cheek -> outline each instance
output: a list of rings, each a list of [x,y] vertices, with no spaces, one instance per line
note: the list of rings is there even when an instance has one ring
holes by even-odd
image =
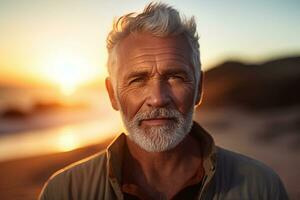
[[[181,85],[178,87],[172,87],[173,100],[177,108],[180,112],[184,114],[191,110],[193,108],[194,108],[195,89],[195,88],[193,84],[188,84],[186,85]]]
[[[130,119],[132,119],[140,109],[142,106],[144,101],[143,97],[145,97],[145,90],[139,90],[133,87],[129,88],[123,88],[121,87],[117,90],[120,92],[116,95],[118,95],[118,98],[121,109],[126,117]]]

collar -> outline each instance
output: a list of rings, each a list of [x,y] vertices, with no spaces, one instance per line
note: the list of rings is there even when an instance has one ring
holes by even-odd
[[[107,164],[108,173],[110,181],[116,193],[122,194],[120,186],[122,182],[122,169],[124,158],[124,149],[128,147],[126,147],[126,138],[127,136],[123,133],[122,133],[114,139],[110,145],[106,148],[107,161],[106,166]],[[193,125],[190,134],[198,140],[202,150],[203,159],[204,177],[202,187],[205,187],[214,175],[216,167],[216,147],[213,139],[209,133],[204,129],[196,122],[193,122]]]

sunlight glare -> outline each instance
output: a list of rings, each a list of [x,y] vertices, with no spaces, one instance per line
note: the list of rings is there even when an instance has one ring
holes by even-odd
[[[74,132],[72,129],[73,128],[65,128],[61,130],[58,142],[59,151],[60,150],[64,152],[73,150],[79,147],[79,141]]]
[[[72,94],[77,90],[79,86],[91,79],[95,74],[90,65],[82,54],[68,51],[62,51],[53,57],[49,63],[48,61],[47,73],[46,71],[47,76],[53,83],[57,84],[62,94],[68,96]]]

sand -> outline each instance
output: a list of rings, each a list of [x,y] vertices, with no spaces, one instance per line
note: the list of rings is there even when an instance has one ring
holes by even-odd
[[[30,200],[37,199],[38,195],[47,179],[55,172],[60,169],[74,162],[84,158],[88,156],[98,152],[103,149],[109,144],[110,140],[99,144],[83,148],[68,152],[54,154],[48,155],[15,160],[0,163],[0,199],[7,200]]]

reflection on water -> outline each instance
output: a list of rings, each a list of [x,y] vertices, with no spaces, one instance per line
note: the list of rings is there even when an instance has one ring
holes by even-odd
[[[111,110],[110,102],[105,92],[96,88],[84,89],[78,90],[70,96],[65,95],[59,95],[55,89],[49,89],[45,90],[41,89],[23,88],[0,88],[1,97],[0,100],[0,161],[5,160],[52,153],[70,151],[74,149],[102,142],[103,140],[108,139],[121,132],[122,130],[121,120],[118,113]],[[7,110],[14,111],[18,114],[8,118],[7,115],[2,115]]]
[[[33,131],[28,131],[16,134],[0,136],[0,161],[5,160],[44,154],[73,150],[73,149],[89,145],[98,143],[106,139],[108,139],[114,136],[122,131],[122,125],[121,120],[117,112],[111,112],[106,114],[103,118],[92,121],[84,122],[79,124],[69,125],[64,126],[57,128],[51,128]]]

